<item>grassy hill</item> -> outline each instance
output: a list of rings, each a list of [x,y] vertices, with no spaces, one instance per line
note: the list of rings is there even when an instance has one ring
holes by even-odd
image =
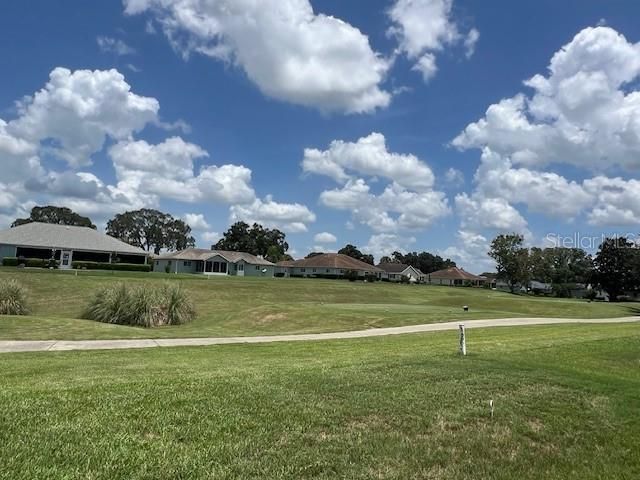
[[[216,336],[327,332],[438,322],[463,318],[473,319],[536,316],[594,318],[628,316],[637,313],[639,304],[619,304],[589,303],[585,301],[519,296],[484,289],[405,285],[310,279],[275,279],[224,277],[182,276],[155,274],[81,272],[75,277],[74,272],[25,270],[4,267],[0,272],[0,279],[15,278],[28,289],[32,317],[0,317],[0,339],[82,339]],[[161,328],[153,330],[102,324],[79,319],[84,306],[97,289],[104,285],[120,282],[161,284],[168,281],[180,283],[188,292],[196,307],[198,318],[188,325]],[[468,313],[461,311],[464,305],[471,307]]]
[[[468,332],[469,357],[457,356],[457,332],[343,341],[119,351],[3,354],[0,382],[0,478],[13,480],[39,478],[145,479],[150,478],[283,479],[332,478],[371,479],[453,478],[460,479],[640,479],[640,326],[635,324],[527,327],[475,330]],[[489,415],[488,399],[495,401],[495,417]]]

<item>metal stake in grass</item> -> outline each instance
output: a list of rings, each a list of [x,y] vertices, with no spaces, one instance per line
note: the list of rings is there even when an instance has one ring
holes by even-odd
[[[490,410],[490,415],[491,419],[493,419],[494,413],[494,402],[492,398],[489,402]]]
[[[465,325],[463,324],[459,324],[459,330],[460,334],[459,343],[459,347],[461,355],[466,356],[466,344]]]

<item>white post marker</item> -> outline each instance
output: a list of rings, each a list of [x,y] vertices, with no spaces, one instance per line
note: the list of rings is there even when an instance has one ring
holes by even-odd
[[[465,329],[465,325],[463,324],[459,324],[459,330],[460,334],[459,345],[460,353],[464,356],[466,356],[466,342]]]
[[[489,402],[490,408],[490,415],[493,420],[494,412],[494,402],[492,398]]]

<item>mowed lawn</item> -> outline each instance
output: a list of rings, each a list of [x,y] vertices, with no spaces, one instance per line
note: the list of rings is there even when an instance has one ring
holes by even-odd
[[[354,282],[337,280],[265,278],[212,277],[162,274],[80,272],[78,276],[71,272],[1,268],[0,279],[15,278],[27,288],[32,317],[0,317],[0,339],[83,339],[222,336],[340,331],[436,322],[466,318],[471,319],[534,316],[595,318],[635,315],[640,309],[636,303],[616,304],[513,295],[484,289]],[[194,302],[199,317],[193,322],[182,326],[148,329],[102,324],[80,319],[84,306],[99,288],[121,282],[135,284],[146,283],[160,286],[164,282],[180,283]],[[463,305],[471,307],[469,313],[463,313]]]
[[[0,479],[273,479],[341,478],[356,479],[638,479],[640,474],[640,325],[632,324],[494,328],[468,331],[468,357],[458,357],[456,332],[446,332],[365,339],[299,343],[116,351],[3,354],[0,382]],[[495,401],[495,416],[490,418],[488,400]]]

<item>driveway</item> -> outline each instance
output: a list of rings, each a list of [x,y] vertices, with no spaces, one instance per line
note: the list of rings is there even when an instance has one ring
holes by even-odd
[[[640,317],[624,317],[622,318],[594,319],[540,318],[515,318],[476,320],[462,320],[449,322],[340,332],[309,334],[277,335],[267,336],[186,338],[164,339],[134,339],[94,340],[52,340],[34,341],[8,340],[0,341],[0,353],[21,352],[124,349],[143,348],[218,345],[229,344],[263,343],[300,341],[310,341],[359,338],[453,330],[457,330],[460,324],[464,322],[466,329],[514,326],[564,324],[606,324],[640,322]]]

